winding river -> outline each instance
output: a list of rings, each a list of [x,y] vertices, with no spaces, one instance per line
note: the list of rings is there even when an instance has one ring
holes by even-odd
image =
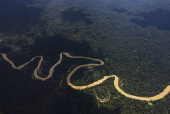
[[[50,68],[48,76],[44,78],[39,76],[38,76],[37,72],[40,67],[43,60],[43,56],[38,56],[34,57],[29,61],[17,67],[14,64],[7,56],[6,54],[2,53],[0,53],[4,59],[5,60],[15,69],[20,69],[26,65],[31,62],[36,58],[40,58],[40,59],[37,66],[34,71],[34,74],[35,78],[40,80],[44,81],[52,77],[54,70],[55,67],[60,64],[62,60],[62,56],[63,54],[70,58],[80,58],[87,59],[100,62],[101,63],[97,64],[93,63],[80,65],[74,68],[68,75],[67,80],[67,84],[72,88],[78,90],[80,90],[92,87],[98,85],[102,83],[109,78],[115,78],[114,81],[114,85],[117,90],[118,91],[123,95],[129,98],[138,100],[149,101],[153,101],[161,99],[165,97],[170,91],[170,85],[167,86],[162,92],[157,95],[150,97],[143,97],[132,95],[129,94],[125,92],[120,88],[118,84],[119,80],[118,76],[115,75],[105,76],[103,78],[88,85],[79,86],[73,85],[70,81],[71,76],[76,72],[79,68],[89,66],[99,66],[104,64],[103,60],[91,58],[90,57],[76,56],[72,56],[65,52],[61,52],[63,53],[60,53],[60,58],[58,62],[56,63]]]

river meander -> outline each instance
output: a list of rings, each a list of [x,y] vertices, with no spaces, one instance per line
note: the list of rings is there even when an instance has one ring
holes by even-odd
[[[5,60],[9,63],[10,63],[13,68],[16,69],[20,69],[26,65],[31,62],[36,58],[40,58],[39,62],[37,66],[34,71],[34,74],[35,78],[40,80],[44,81],[52,77],[54,70],[54,69],[57,65],[61,63],[63,54],[70,58],[80,58],[92,60],[100,62],[99,64],[93,63],[88,64],[80,65],[74,68],[68,75],[67,80],[67,84],[72,88],[78,90],[80,90],[92,87],[98,85],[102,83],[109,78],[115,78],[113,83],[114,83],[115,88],[123,95],[129,98],[138,100],[149,101],[153,101],[161,99],[165,97],[170,91],[170,85],[167,86],[162,92],[157,95],[150,97],[143,97],[139,96],[131,95],[123,91],[119,86],[119,77],[115,75],[105,76],[103,78],[88,85],[79,86],[73,85],[70,81],[70,79],[72,76],[79,68],[89,66],[99,66],[104,64],[103,60],[91,58],[90,57],[76,56],[72,56],[65,52],[61,52],[63,53],[60,53],[60,60],[51,67],[49,71],[49,75],[47,77],[43,78],[39,76],[38,76],[37,72],[40,67],[43,60],[43,57],[41,56],[37,56],[33,58],[29,61],[17,67],[14,64],[7,56],[6,54],[2,53],[0,53],[4,59]]]

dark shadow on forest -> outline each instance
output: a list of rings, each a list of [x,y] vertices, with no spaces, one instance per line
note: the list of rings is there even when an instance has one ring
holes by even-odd
[[[0,11],[0,32],[3,32],[8,33],[12,30],[14,30],[18,32],[24,32],[22,31],[27,30],[32,26],[36,25],[36,24],[41,22],[40,17],[41,12],[43,12],[43,8],[31,7],[27,7],[27,5],[32,4],[33,4],[33,0],[22,1],[14,0],[1,0],[0,2],[1,6]]]
[[[0,47],[0,53],[4,53],[8,54],[8,53],[12,52],[12,48],[7,46],[2,46],[4,47]]]
[[[149,26],[154,26],[158,28],[160,30],[170,30],[170,12],[163,9],[160,9],[160,8],[153,11],[147,13],[145,12],[138,14],[144,18],[144,20],[132,19],[131,22],[134,23],[138,24],[139,25],[144,28],[147,28]]]
[[[110,110],[105,107],[101,107],[97,110],[96,114],[120,114],[120,107],[113,109],[115,110]]]
[[[87,25],[94,24],[93,20],[91,18],[87,18],[91,15],[87,13],[84,13],[85,10],[77,10],[73,8],[70,8],[66,10],[61,12],[60,15],[61,13],[62,20],[72,22],[70,23],[75,23],[79,21],[83,21],[84,20]]]
[[[119,13],[127,12],[128,11],[124,9],[115,5],[111,4],[107,5],[107,7],[111,8],[109,9],[116,12]]]
[[[31,51],[32,53],[36,53],[37,55],[41,55],[45,56],[43,55],[54,56],[60,56],[58,55],[62,52],[66,52],[71,53],[75,55],[88,56],[93,56],[91,55],[92,49],[89,43],[84,40],[83,40],[80,42],[72,40],[70,40],[64,37],[63,35],[59,34],[56,35],[52,37],[46,36],[44,33],[43,38],[37,39],[34,44],[35,45],[31,47]]]

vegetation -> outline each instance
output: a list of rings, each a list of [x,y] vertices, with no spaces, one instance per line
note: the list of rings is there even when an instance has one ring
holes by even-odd
[[[44,56],[44,65],[42,66],[43,76],[47,75],[49,68],[59,59],[59,53],[64,51],[79,56],[86,56],[101,59],[106,63],[103,66],[82,68],[75,73],[71,79],[72,83],[76,85],[84,85],[89,84],[100,79],[106,75],[116,75],[120,78],[120,82],[119,82],[121,89],[130,94],[138,96],[153,96],[163,91],[164,88],[170,84],[170,78],[169,74],[170,68],[170,53],[169,51],[170,47],[169,42],[170,32],[168,31],[160,30],[153,26],[143,28],[137,24],[131,23],[131,19],[138,19],[137,11],[134,11],[126,5],[123,9],[120,3],[116,5],[110,5],[101,1],[90,0],[90,1],[79,0],[79,2],[71,1],[62,1],[58,4],[57,0],[49,3],[36,0],[34,5],[28,4],[29,8],[34,7],[39,7],[35,13],[38,16],[30,19],[36,21],[31,24],[30,20],[27,26],[25,20],[22,23],[26,26],[16,25],[16,30],[12,27],[6,26],[5,30],[0,29],[0,53],[8,53],[8,56],[19,65],[29,60],[33,57],[39,55]],[[81,60],[71,60],[65,57],[63,62],[62,62],[60,67],[57,67],[53,77],[45,82],[31,79],[32,72],[36,65],[38,60],[28,65],[20,71],[16,71],[10,68],[10,66],[1,59],[1,85],[0,89],[3,93],[0,97],[0,104],[4,112],[11,113],[9,110],[14,111],[13,113],[26,113],[30,114],[43,113],[41,114],[70,113],[78,114],[82,113],[101,114],[107,114],[111,113],[120,114],[165,114],[170,111],[170,96],[169,94],[161,100],[150,102],[154,105],[149,105],[148,102],[130,99],[120,94],[115,88],[113,84],[114,79],[109,79],[100,85],[80,91],[72,90],[66,83],[67,73],[77,65],[90,63],[95,61]],[[102,103],[96,99],[96,94],[102,99],[107,97],[109,92],[111,94],[110,101]],[[147,10],[140,7],[138,12]],[[61,88],[58,86],[62,79],[63,80]],[[11,20],[7,20],[14,25],[15,25]],[[21,20],[24,18],[20,17],[18,18]],[[75,18],[77,14],[79,18]],[[31,10],[29,9],[26,14]]]

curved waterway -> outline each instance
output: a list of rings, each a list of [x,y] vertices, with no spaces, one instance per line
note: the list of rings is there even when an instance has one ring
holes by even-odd
[[[74,68],[68,75],[67,80],[67,84],[72,88],[78,90],[80,90],[92,87],[98,85],[102,83],[109,78],[115,78],[114,81],[114,85],[117,90],[123,95],[129,98],[135,99],[138,100],[149,101],[153,101],[161,99],[165,97],[170,91],[170,85],[165,88],[162,92],[157,95],[150,97],[143,97],[132,95],[129,94],[125,92],[120,88],[118,84],[119,80],[118,76],[114,75],[108,76],[104,76],[103,78],[88,85],[79,86],[73,85],[70,81],[71,76],[76,72],[79,68],[89,66],[99,66],[104,64],[103,60],[91,58],[90,57],[76,56],[72,56],[65,52],[61,52],[63,53],[60,53],[60,57],[59,61],[52,66],[49,71],[49,75],[46,77],[45,78],[38,76],[37,72],[40,67],[43,60],[43,56],[38,56],[34,57],[29,61],[17,67],[14,64],[7,56],[6,54],[2,53],[0,53],[4,59],[5,60],[9,63],[10,63],[13,68],[16,69],[20,69],[26,65],[31,62],[36,58],[40,58],[40,59],[37,66],[34,71],[34,74],[35,78],[40,80],[44,81],[52,77],[53,71],[54,73],[54,68],[61,63],[63,54],[70,58],[80,58],[87,59],[100,62],[99,64],[92,63],[88,64],[80,65]]]

